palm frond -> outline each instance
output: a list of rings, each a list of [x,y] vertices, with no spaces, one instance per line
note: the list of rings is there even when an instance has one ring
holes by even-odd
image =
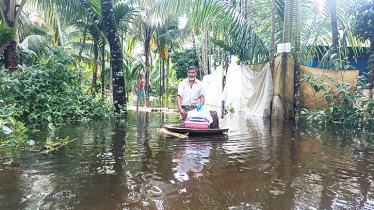
[[[52,47],[53,47],[51,42],[44,36],[34,34],[36,35],[31,35],[25,38],[21,43],[25,49],[30,50],[34,52],[39,55],[42,54],[47,54]]]

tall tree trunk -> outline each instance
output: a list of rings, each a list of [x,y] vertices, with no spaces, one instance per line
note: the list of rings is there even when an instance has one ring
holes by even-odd
[[[215,46],[216,45],[212,44],[212,52],[214,56],[215,54],[216,50],[215,52]],[[216,39],[216,30],[212,29],[213,34],[213,38]]]
[[[191,32],[193,43],[194,53],[198,61],[199,68],[200,78],[202,77],[201,73],[203,69],[202,62],[198,53],[198,50],[196,45],[196,41],[194,29],[192,29]]]
[[[201,80],[203,75],[204,76],[205,75],[206,67],[206,53],[205,48],[206,50],[205,43],[205,24],[204,22],[202,27],[200,37],[201,35],[201,50],[202,66],[200,78]]]
[[[161,93],[163,94],[160,96],[163,96],[165,92],[165,60],[166,59],[162,58],[162,63],[161,61],[162,65],[161,67],[162,77],[162,86],[161,91],[162,89]]]
[[[221,50],[221,64],[223,68],[223,73],[225,71],[225,67],[224,69],[225,65],[225,52],[223,48],[221,48],[220,52]],[[224,42],[224,44],[227,44],[225,37],[226,33],[224,31],[224,35],[222,39]]]
[[[136,102],[137,106],[137,111],[139,108],[139,104],[140,104],[139,100],[140,90],[140,83],[139,79],[140,80],[141,69],[139,66],[138,70],[137,79],[137,104]]]
[[[332,42],[333,40],[332,47],[332,54],[336,54],[335,55],[333,58],[334,62],[338,62],[339,64],[339,70],[340,68],[340,61],[339,48],[338,50],[339,44],[339,37],[337,24],[336,7],[336,0],[328,0],[330,8],[331,19],[332,37]]]
[[[61,23],[59,17],[57,13],[55,11],[54,15],[57,23],[58,37],[58,46],[59,46],[63,47],[61,48],[64,49],[64,43],[62,35]]]
[[[92,87],[93,91],[93,97],[96,97],[96,85],[97,79],[98,65],[97,60],[98,62],[98,55],[99,51],[97,42],[96,41],[95,39],[94,44],[94,58],[95,64],[93,65],[95,65],[93,73]]]
[[[82,59],[81,58],[83,51],[86,41],[86,29],[83,33],[83,39],[81,48],[79,52],[79,61],[80,63]],[[79,66],[79,75],[78,77],[79,85],[81,85],[82,77],[82,70]]]
[[[159,84],[159,97],[161,100],[162,94],[162,71],[161,67],[162,63],[162,51],[159,40],[158,34],[157,33],[156,39],[157,51],[159,56],[158,61],[158,68],[159,82],[158,80]]]
[[[201,38],[202,56],[202,62],[203,70],[200,72],[202,72],[202,76],[205,76],[207,73],[208,64],[207,61],[208,52],[207,51],[207,28],[206,23],[203,23],[203,29],[201,33]],[[203,79],[202,77],[199,79]]]
[[[167,60],[166,73],[166,82],[165,80],[166,84],[166,90],[165,92],[167,97],[168,95],[168,84],[169,80],[170,68],[170,58],[169,56]]]
[[[118,111],[118,105],[126,106],[125,85],[124,75],[123,70],[123,60],[121,48],[117,31],[115,20],[114,8],[113,4],[113,0],[101,0],[101,7],[104,26],[105,26],[106,34],[110,47],[111,60],[113,81],[113,102],[118,102],[115,104]]]
[[[247,3],[248,5],[247,0],[244,0],[244,17],[246,21],[248,17],[247,16]]]
[[[162,63],[162,59],[160,55],[159,60],[159,64],[158,68],[159,72],[159,84],[160,88],[159,93],[159,97],[161,100],[162,94],[162,67],[161,69]]]
[[[295,27],[296,25],[295,45],[295,52],[294,81],[294,113],[299,114],[300,114],[300,51],[301,21],[301,0],[296,0],[295,3],[296,22]],[[298,122],[298,117],[296,117],[296,122]]]
[[[271,41],[270,58],[270,68],[272,76],[273,78],[274,76],[274,47],[275,29],[275,0],[272,0],[272,12],[271,29]]]
[[[238,8],[239,6],[238,10],[239,8],[239,14],[242,14],[242,0],[239,0],[239,3]]]
[[[210,57],[209,50],[209,42],[208,38],[209,34],[208,36],[209,32],[206,24],[205,22],[205,54],[206,52],[205,56],[206,60],[205,58],[205,74],[203,75],[208,75],[209,73],[209,61]],[[201,80],[203,79],[202,77]]]
[[[286,87],[288,82],[289,82],[285,76],[289,70],[287,67],[287,54],[285,51],[282,55],[282,61],[281,70],[279,73],[281,76],[277,78],[274,74],[274,93],[271,108],[272,113],[271,114],[272,118],[279,119],[289,119],[293,116],[294,108],[293,100],[288,102],[286,99]],[[284,24],[283,33],[283,43],[289,43],[290,16],[290,0],[285,0]]]
[[[146,97],[146,101],[150,100],[149,99],[149,80],[149,69],[150,65],[149,61],[150,55],[150,47],[151,35],[147,36],[146,35],[145,43],[144,43],[145,61],[146,68],[145,73],[145,83]]]
[[[241,13],[245,19],[245,9],[246,5],[244,0],[241,0],[241,10],[240,8],[241,12]]]
[[[102,85],[101,87],[102,93],[102,97],[104,97],[105,89],[105,43],[102,49],[102,62],[101,77],[101,81]]]
[[[81,48],[79,52],[79,57],[81,57],[83,52],[84,47],[86,42],[86,37],[87,33],[86,30],[84,30],[83,35],[83,39]],[[81,61],[81,59],[78,60]]]
[[[208,74],[211,74],[212,72],[212,59],[210,58],[212,58],[211,54],[212,56],[211,42],[209,41],[210,37],[210,33],[208,31],[207,35],[208,45],[208,50],[209,54],[208,59]]]
[[[111,95],[111,101],[113,101],[114,103],[113,96],[113,72],[112,61],[110,57],[109,70],[109,88]]]
[[[2,16],[2,22],[5,28],[13,28],[15,32],[16,33],[17,33],[17,29],[18,21],[22,9],[26,2],[26,0],[21,1],[21,5],[17,5],[17,4],[16,0],[3,0],[1,4],[4,4],[0,8]],[[5,64],[5,68],[11,70],[9,71],[14,71],[18,69],[17,43],[17,38],[15,35],[14,38],[8,43],[9,45],[4,51]]]
[[[215,58],[214,63],[216,65],[217,65],[217,61],[220,61],[220,50],[219,46],[217,46],[213,45],[215,46],[214,51]],[[216,31],[218,32],[214,31],[214,38],[219,40],[220,39],[220,35],[218,31]],[[218,33],[218,37],[217,39],[217,35]]]
[[[289,21],[290,15],[290,0],[285,0],[284,18],[284,22],[283,35],[283,43],[285,43],[289,42],[289,27],[290,19]]]
[[[17,46],[17,42],[15,41],[10,41],[8,44],[10,45],[4,50],[5,64],[5,68],[11,70],[9,71],[14,71],[18,70],[18,63]]]
[[[368,82],[367,88],[372,89],[374,85],[374,59],[373,61],[374,53],[374,38],[372,39],[370,39],[371,47],[370,46],[371,51],[370,52],[370,57],[368,58],[373,58],[369,63],[369,70],[370,74],[368,76],[368,80],[367,84]],[[370,98],[372,98],[372,94],[370,94]]]

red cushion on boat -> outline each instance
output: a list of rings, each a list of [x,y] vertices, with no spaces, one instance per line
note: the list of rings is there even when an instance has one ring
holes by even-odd
[[[185,122],[185,128],[200,129],[209,129],[209,122],[206,118],[205,120],[204,118],[205,122],[195,121],[191,121],[190,118],[187,118]]]

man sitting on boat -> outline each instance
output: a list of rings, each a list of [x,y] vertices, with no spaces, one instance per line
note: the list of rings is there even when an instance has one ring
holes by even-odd
[[[188,73],[187,71],[188,78],[185,79],[180,82],[178,87],[177,100],[179,110],[180,114],[180,121],[182,126],[184,126],[184,121],[186,120],[187,116],[187,112],[192,110],[194,109],[199,105],[204,105],[205,100],[205,91],[204,84],[200,81],[196,79],[197,73],[197,68],[194,66],[192,66],[188,68]]]

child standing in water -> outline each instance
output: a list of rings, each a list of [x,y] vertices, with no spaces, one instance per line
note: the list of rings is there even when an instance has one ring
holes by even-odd
[[[140,101],[143,101],[144,105],[144,108],[146,108],[145,94],[144,85],[143,74],[140,74],[138,81],[139,85],[139,93],[138,108],[140,105]]]

